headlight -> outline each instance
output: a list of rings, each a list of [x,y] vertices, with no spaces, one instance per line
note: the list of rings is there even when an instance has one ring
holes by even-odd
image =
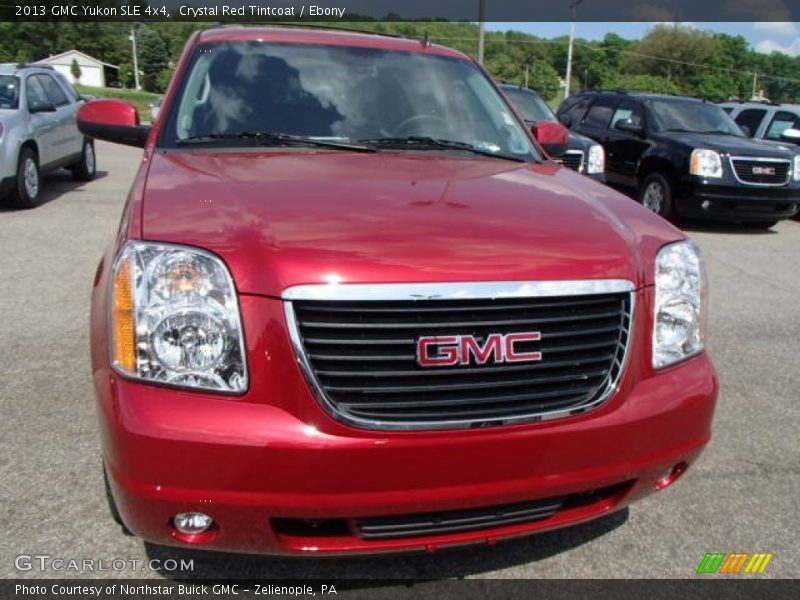
[[[699,353],[704,348],[707,316],[707,283],[705,263],[698,247],[689,241],[669,244],[659,251],[656,261],[655,286],[655,310],[652,363],[654,368],[663,368]]]
[[[173,245],[138,242],[131,242],[124,247],[114,266],[111,312],[112,364],[116,370],[127,376],[149,381],[184,387],[233,392],[241,392],[247,389],[247,375],[241,322],[236,294],[231,276],[221,260],[209,253],[196,249]]]
[[[600,144],[595,144],[590,147],[587,158],[586,171],[587,174],[603,174],[605,167],[605,153],[603,148]]]
[[[800,181],[800,155],[795,155],[793,163],[793,177],[794,181]]]
[[[720,154],[714,150],[704,149],[696,149],[691,153],[690,164],[690,174],[710,178],[719,178],[723,176],[722,167],[722,160]]]

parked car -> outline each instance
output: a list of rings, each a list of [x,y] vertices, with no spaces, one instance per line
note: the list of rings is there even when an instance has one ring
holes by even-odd
[[[189,39],[160,115],[152,127],[141,125],[134,104],[101,99],[82,107],[79,119],[84,134],[145,148],[118,231],[96,271],[91,308],[92,369],[99,407],[110,507],[123,527],[156,544],[247,552],[317,556],[439,548],[506,538],[566,526],[607,514],[677,481],[707,443],[719,384],[705,347],[706,283],[702,255],[681,231],[613,190],[546,159],[493,81],[469,56],[441,46],[375,34],[268,28],[226,28],[201,31]]]
[[[685,216],[736,222],[755,228],[769,228],[779,221],[795,214],[800,204],[800,157],[789,148],[746,137],[740,128],[719,106],[696,99],[675,96],[613,91],[593,91],[570,96],[559,109],[558,114],[564,124],[604,145],[607,157],[606,180],[612,184],[636,192],[641,203],[663,217]]]
[[[602,145],[589,138],[570,131],[568,146],[563,155],[554,157],[570,168],[600,181],[605,181],[605,154]],[[552,109],[542,97],[535,91],[522,86],[509,84],[500,84],[499,86],[529,126],[534,126],[539,123],[546,122],[559,123],[556,115]]]
[[[48,66],[17,64],[1,64],[0,69],[0,196],[9,204],[24,208],[33,208],[41,203],[41,177],[43,173],[64,167],[70,169],[75,179],[85,181],[94,179],[96,166],[93,140],[81,134],[77,126],[77,113],[83,101],[65,77]]]
[[[794,104],[768,104],[757,102],[727,102],[719,104],[725,110],[743,130],[748,137],[769,140],[775,142],[800,144],[800,105]]]
[[[154,102],[150,104],[150,115],[151,123],[155,123],[160,113],[163,102],[163,98],[160,98]]]

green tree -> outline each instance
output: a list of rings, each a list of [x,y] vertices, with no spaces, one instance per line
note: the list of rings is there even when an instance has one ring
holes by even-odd
[[[76,58],[73,58],[72,63],[71,61],[70,71],[76,83],[80,83],[80,80],[82,73],[80,66]]]
[[[137,35],[138,66],[142,74],[142,84],[145,90],[153,92],[158,90],[158,80],[160,73],[168,68],[168,54],[165,42],[151,26],[143,25],[138,28]]]

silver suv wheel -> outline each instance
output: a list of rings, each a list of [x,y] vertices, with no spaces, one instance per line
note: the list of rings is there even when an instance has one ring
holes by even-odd
[[[30,156],[24,157],[23,172],[25,191],[30,199],[34,199],[38,196],[40,183],[38,167],[34,158]]]

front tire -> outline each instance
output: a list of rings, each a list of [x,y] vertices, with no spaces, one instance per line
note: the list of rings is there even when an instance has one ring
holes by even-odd
[[[96,158],[93,140],[87,138],[83,140],[83,145],[80,160],[72,168],[72,174],[74,180],[81,181],[89,181],[95,178],[96,170]]]
[[[667,178],[659,173],[652,173],[645,178],[640,187],[639,194],[639,200],[641,204],[665,219],[670,219],[675,215],[674,202],[674,197],[671,184]]]
[[[36,207],[40,205],[42,201],[41,190],[41,175],[39,169],[38,159],[33,149],[29,147],[25,147],[21,152],[19,158],[15,185],[10,197],[11,204],[18,207],[27,209]]]

